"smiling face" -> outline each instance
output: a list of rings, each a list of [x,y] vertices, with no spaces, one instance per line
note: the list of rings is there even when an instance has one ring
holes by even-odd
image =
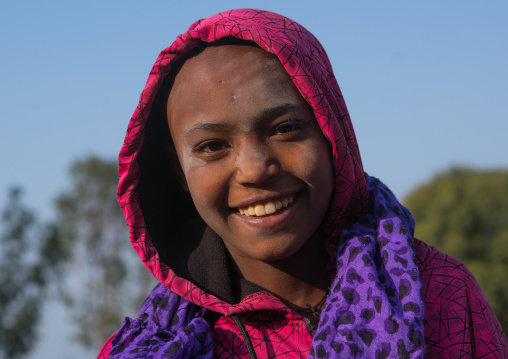
[[[202,218],[222,239],[235,261],[247,260],[270,261],[288,258],[302,248],[318,230],[327,211],[333,188],[333,172],[328,147],[315,119],[312,109],[302,97],[276,57],[258,48],[240,45],[223,45],[207,48],[198,55],[186,61],[177,75],[169,97],[167,111],[170,130],[186,183],[196,207]]]

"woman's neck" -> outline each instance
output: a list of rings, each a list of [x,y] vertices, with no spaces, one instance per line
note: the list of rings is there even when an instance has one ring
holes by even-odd
[[[290,306],[304,307],[308,304],[312,306],[316,305],[323,297],[327,291],[330,281],[326,266],[327,266],[328,256],[324,248],[324,235],[321,233],[316,233],[301,249],[289,257],[281,260],[268,262],[244,258],[240,259],[232,257],[236,265],[234,279],[237,280],[243,278],[260,286],[273,293]]]

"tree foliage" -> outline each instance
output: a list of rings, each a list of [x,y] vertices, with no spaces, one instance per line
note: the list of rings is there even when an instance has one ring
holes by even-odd
[[[505,277],[508,272],[508,170],[484,171],[462,168],[454,168],[437,176],[428,183],[416,188],[404,201],[415,217],[416,225],[415,236],[463,262],[475,276],[480,284],[504,329],[508,331],[508,313],[505,309],[508,305],[508,288]]]
[[[46,296],[51,285],[60,277],[62,264],[65,257],[64,248],[55,226],[50,224],[44,225],[40,224],[33,212],[24,206],[21,201],[22,193],[18,187],[9,191],[8,201],[2,212],[1,222],[0,245],[0,357],[11,358],[20,358],[29,352],[36,342],[38,325]]]
[[[57,222],[70,254],[72,278],[65,293],[65,300],[77,325],[76,339],[86,347],[98,349],[111,334],[118,329],[126,315],[136,316],[141,303],[155,282],[137,257],[130,245],[129,236],[125,220],[116,199],[116,191],[118,176],[116,161],[109,161],[93,156],[75,162],[70,169],[71,187],[57,198]]]

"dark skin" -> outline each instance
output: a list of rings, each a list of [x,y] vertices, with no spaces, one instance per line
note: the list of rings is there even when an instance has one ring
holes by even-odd
[[[167,112],[169,127],[179,162],[183,187],[190,192],[197,210],[205,221],[223,240],[237,267],[237,278],[242,277],[272,292],[288,304],[300,307],[317,304],[326,292],[330,281],[326,268],[328,258],[325,252],[321,224],[326,214],[333,188],[333,173],[328,146],[316,121],[312,109],[302,97],[276,57],[258,48],[238,45],[208,47],[198,55],[186,61],[176,76],[168,101]]]

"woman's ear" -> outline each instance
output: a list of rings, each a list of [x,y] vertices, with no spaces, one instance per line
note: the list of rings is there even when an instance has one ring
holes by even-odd
[[[189,190],[187,182],[179,161],[177,153],[173,143],[172,143],[167,146],[167,150],[169,154],[170,159],[172,168],[172,172],[184,191],[189,193]]]

